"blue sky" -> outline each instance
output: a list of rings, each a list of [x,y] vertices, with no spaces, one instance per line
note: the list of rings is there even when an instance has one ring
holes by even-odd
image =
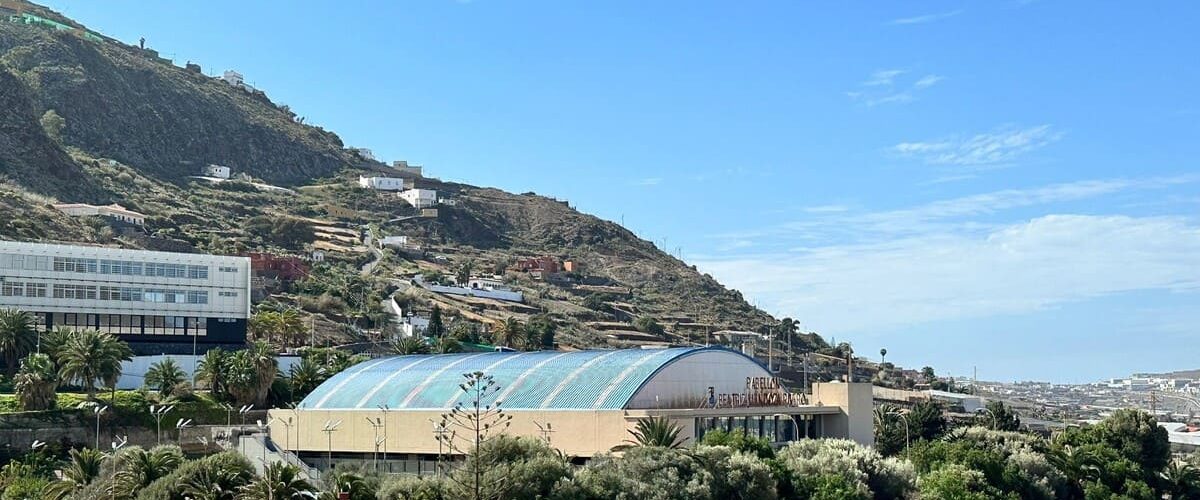
[[[277,101],[386,160],[407,159],[441,178],[565,198],[582,210],[616,221],[711,273],[773,314],[796,317],[808,328],[872,354],[885,346],[892,362],[966,375],[976,366],[982,379],[1085,381],[1137,371],[1200,368],[1196,339],[1200,329],[1200,127],[1198,6],[1190,2],[1159,3],[1137,10],[1127,3],[1054,1],[830,3],[770,2],[534,2],[494,0],[402,2],[110,2],[50,1],[49,5],[106,34],[135,43],[139,37],[175,62],[198,61],[209,74],[235,68]]]

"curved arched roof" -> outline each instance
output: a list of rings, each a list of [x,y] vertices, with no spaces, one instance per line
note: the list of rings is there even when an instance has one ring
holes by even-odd
[[[645,383],[662,368],[685,357],[702,352],[722,352],[750,363],[755,362],[739,353],[721,348],[668,348],[656,349],[595,350],[566,352],[547,351],[527,352],[499,352],[395,356],[370,360],[351,367],[324,382],[303,400],[297,408],[317,410],[375,409],[384,404],[391,409],[427,409],[442,410],[452,407],[464,397],[459,386],[464,380],[463,374],[479,371],[492,376],[499,388],[486,402],[501,401],[502,408],[510,409],[622,409]]]

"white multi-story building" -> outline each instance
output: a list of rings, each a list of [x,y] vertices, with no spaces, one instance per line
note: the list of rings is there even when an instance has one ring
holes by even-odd
[[[399,193],[398,196],[414,207],[420,209],[437,206],[437,194],[436,190],[424,189],[410,189]]]
[[[404,189],[404,180],[401,178],[370,176],[359,176],[359,185],[364,188],[391,191],[398,191]]]
[[[39,329],[45,330],[62,327],[95,329],[111,333],[128,342],[136,354],[191,354],[219,346],[234,347],[244,345],[250,308],[250,258],[93,247],[0,241],[0,308],[14,308],[34,314]]]

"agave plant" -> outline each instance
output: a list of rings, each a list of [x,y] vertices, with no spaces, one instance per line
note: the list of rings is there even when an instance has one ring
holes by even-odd
[[[423,339],[414,336],[412,337],[405,337],[392,342],[391,348],[394,353],[402,355],[423,354],[429,353],[429,346]]]

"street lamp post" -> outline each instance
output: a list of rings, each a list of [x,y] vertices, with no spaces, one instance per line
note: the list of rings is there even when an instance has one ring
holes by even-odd
[[[284,452],[290,452],[290,436],[291,428],[293,424],[293,417],[289,417],[285,419],[280,419],[281,424],[285,426],[285,443]]]
[[[332,433],[335,432],[342,422],[340,419],[335,421],[327,420],[321,431],[327,434],[327,466],[331,471],[332,467]]]
[[[95,415],[96,421],[95,449],[99,450],[100,423],[101,415],[108,410],[109,406],[105,405],[106,406],[99,406],[92,408]]]
[[[267,451],[267,441],[268,437],[267,430],[271,419],[270,418],[266,424],[261,420],[256,420],[256,425],[260,431],[264,434],[263,438],[262,447],[262,459],[264,466],[264,471],[268,463],[266,457]]]
[[[905,442],[905,451],[909,450],[910,442],[910,431],[909,424],[906,413],[899,413],[899,416],[904,425],[906,441]]]
[[[182,448],[182,433],[183,429],[190,427],[193,419],[185,419],[180,418],[177,422],[176,426],[177,432],[177,443],[180,448]]]
[[[161,446],[161,423],[166,414],[174,408],[174,405],[159,406],[151,405],[149,410],[152,416],[156,421],[156,426],[157,444]]]
[[[252,410],[254,405],[248,404],[239,408],[240,422],[238,437],[239,450],[244,453],[244,446],[242,443],[242,433],[244,433],[245,421],[247,413]]]
[[[123,436],[118,440],[111,442],[111,456],[115,457],[118,451],[128,443],[128,436]],[[115,500],[115,485],[117,474],[112,474],[112,481],[110,484],[110,499]]]
[[[379,432],[383,424],[382,418],[373,419],[367,416],[366,419],[373,429],[373,438],[374,446],[372,460],[373,458],[373,467],[374,471],[378,472],[378,464],[379,446],[381,443],[379,436]]]
[[[383,414],[383,441],[382,445],[383,457],[383,462],[388,471],[392,470],[388,464],[388,455],[387,442],[388,438],[387,421],[387,414],[390,408],[387,404],[377,406]]]

